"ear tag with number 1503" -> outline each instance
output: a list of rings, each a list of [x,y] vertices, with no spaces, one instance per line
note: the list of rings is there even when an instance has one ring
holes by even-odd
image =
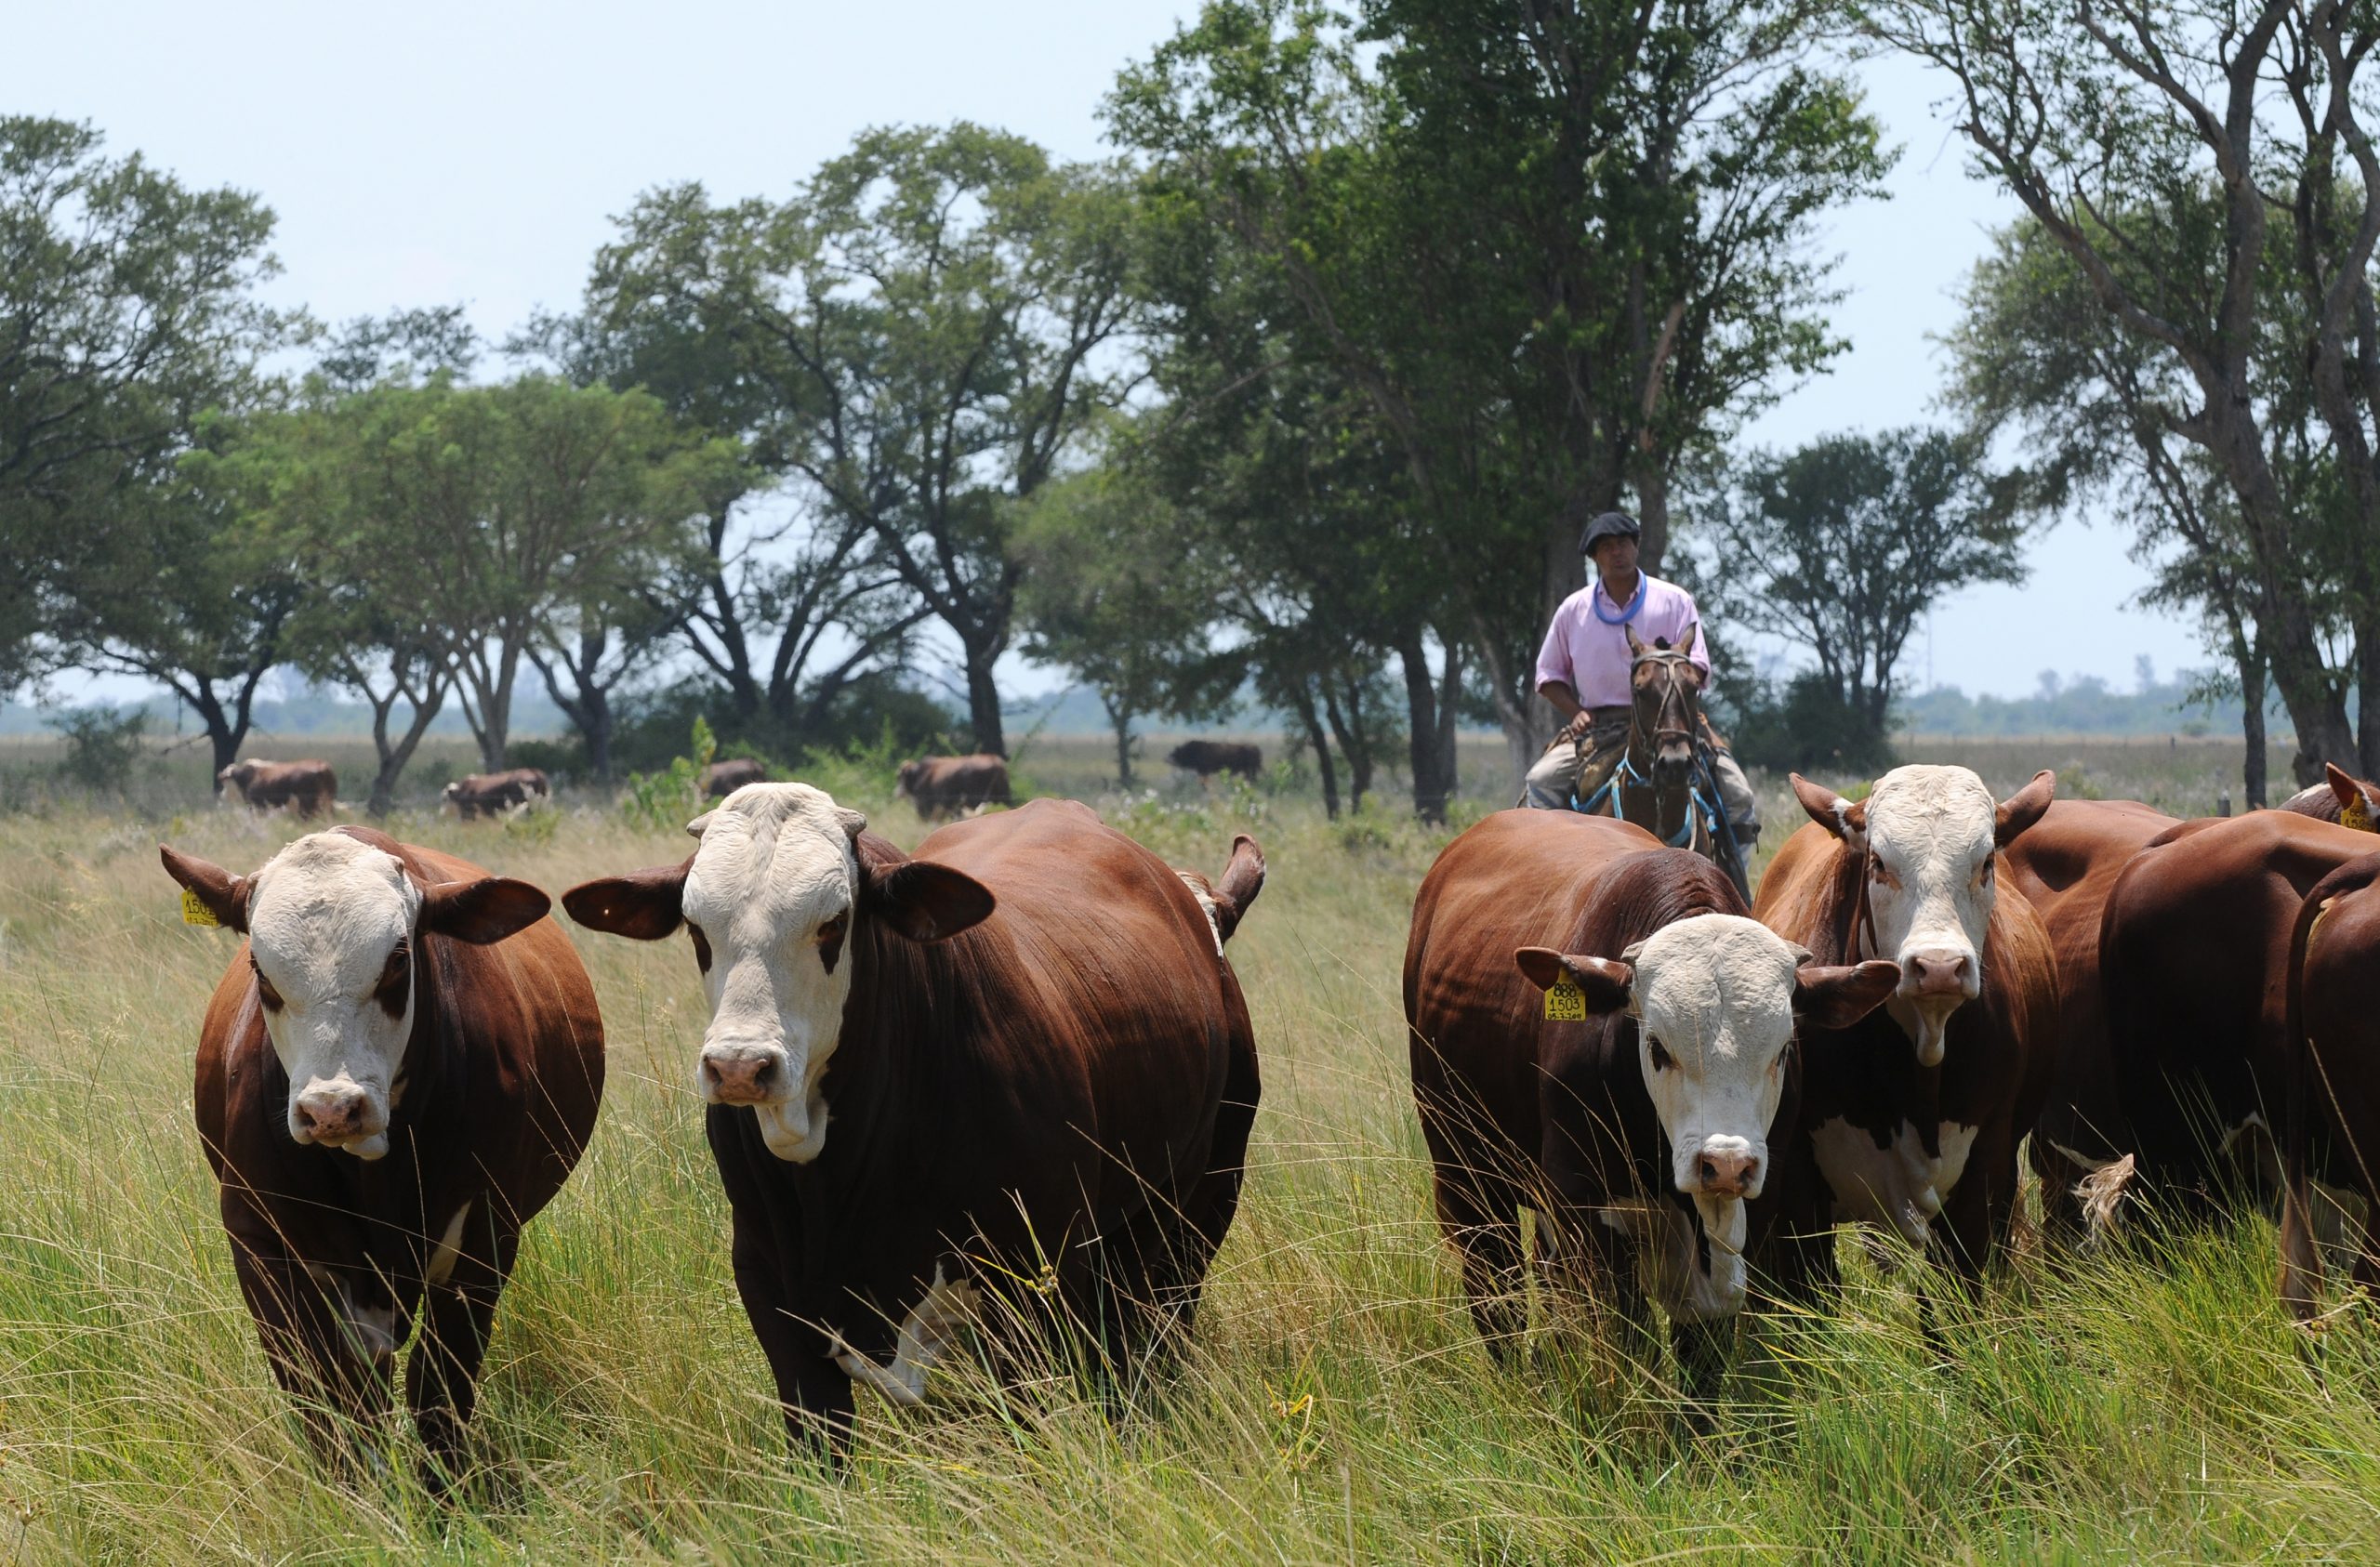
[[[184,923],[193,926],[217,927],[221,924],[214,912],[205,905],[192,889],[185,888],[181,894],[181,911]]]
[[[1589,1015],[1583,991],[1567,975],[1544,991],[1543,1017],[1550,1021],[1585,1021]]]

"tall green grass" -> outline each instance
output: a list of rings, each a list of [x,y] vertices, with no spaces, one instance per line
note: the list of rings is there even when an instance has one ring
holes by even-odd
[[[611,1080],[597,1137],[573,1181],[531,1232],[499,1316],[476,1430],[489,1468],[456,1506],[433,1504],[413,1482],[411,1433],[390,1423],[388,1478],[339,1482],[313,1466],[240,1306],[188,1105],[197,1021],[231,938],[183,926],[152,848],[158,836],[245,871],[298,829],[211,810],[152,824],[67,810],[0,820],[0,1561],[632,1560],[1299,1561],[2380,1560],[2380,1340],[2364,1311],[2347,1312],[2310,1359],[2274,1305],[2270,1226],[2257,1218],[2052,1270],[2028,1252],[1971,1307],[1950,1310],[1947,1364],[1919,1337],[1908,1281],[1846,1241],[1844,1296],[1813,1316],[1764,1323],[1729,1402],[1705,1429],[1682,1422],[1653,1373],[1554,1354],[1498,1371],[1474,1336],[1434,1222],[1408,1085],[1397,982],[1409,896],[1445,836],[1389,812],[1331,826],[1301,797],[1168,785],[1109,814],[1179,865],[1215,870],[1237,829],[1261,836],[1273,878],[1231,948],[1254,1011],[1266,1084],[1246,1200],[1183,1362],[1119,1418],[1071,1377],[999,1389],[962,1366],[929,1409],[906,1415],[864,1398],[853,1470],[838,1483],[793,1465],[726,1267],[727,1217],[687,1083],[703,1006],[684,948],[578,934],[609,1028]],[[638,831],[592,803],[537,832],[413,817],[396,830],[549,887],[682,855],[682,836]],[[924,831],[904,809],[859,800],[905,843]],[[1770,848],[1799,812],[1772,788]],[[2029,757],[1985,770],[2004,790]]]

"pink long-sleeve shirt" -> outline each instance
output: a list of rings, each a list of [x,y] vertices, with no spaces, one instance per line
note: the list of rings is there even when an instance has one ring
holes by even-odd
[[[1622,623],[1607,623],[1596,613],[1617,617],[1623,607],[1613,604],[1598,580],[1565,599],[1554,612],[1536,662],[1537,685],[1557,680],[1570,685],[1582,707],[1623,706],[1631,702],[1631,657]],[[1692,626],[1692,661],[1708,674],[1708,644],[1700,632],[1699,612],[1690,595],[1675,585],[1642,575],[1640,601],[1626,623],[1646,645],[1666,638],[1674,647]]]

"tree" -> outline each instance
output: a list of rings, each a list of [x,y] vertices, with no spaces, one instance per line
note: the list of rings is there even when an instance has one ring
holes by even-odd
[[[2254,539],[2220,464],[2175,429],[2166,414],[2188,399],[2181,364],[2154,342],[2128,331],[2097,299],[2088,276],[2046,230],[2028,218],[2003,232],[1967,284],[1963,321],[1948,340],[1954,359],[1951,400],[1980,441],[2010,429],[2021,436],[2027,462],[2017,476],[2026,506],[2049,516],[2090,503],[2109,508],[2135,530],[2134,555],[2154,573],[2144,601],[2195,612],[2230,673],[2205,688],[2206,694],[2242,696],[2243,795],[2252,809],[2267,802],[2265,710],[2268,657],[2257,619],[2261,595]],[[2310,397],[2298,387],[2267,388],[2267,464],[2306,543],[2346,543],[2351,528],[2311,525],[2337,510],[2338,483]],[[2308,549],[2294,566],[2320,600],[2343,599],[2349,564]],[[2285,288],[2289,264],[2282,258],[2266,270],[2267,289]],[[2277,351],[2266,362],[2285,374],[2291,361]],[[2148,229],[2149,220],[2125,215],[2126,226]]]
[[[1778,637],[1810,652],[1833,700],[1857,721],[1859,741],[1882,747],[1907,640],[1925,612],[1945,594],[1975,583],[2021,581],[2017,528],[2003,497],[1995,495],[1972,447],[1943,432],[1907,428],[1874,437],[1845,435],[1821,439],[1790,454],[1752,456],[1712,508],[1709,569],[1713,603],[1734,628]]]
[[[1368,0],[1354,28],[1304,0],[1216,2],[1122,79],[1107,111],[1118,138],[1152,156],[1158,204],[1247,259],[1186,276],[1259,280],[1267,338],[1298,362],[1327,367],[1366,402],[1402,468],[1393,516],[1415,546],[1403,573],[1438,585],[1437,599],[1394,639],[1407,685],[1417,807],[1428,815],[1451,785],[1453,718],[1470,659],[1483,665],[1517,767],[1532,757],[1552,717],[1533,694],[1533,654],[1552,607],[1583,581],[1575,541],[1585,516],[1631,499],[1648,522],[1648,565],[1658,565],[1667,532],[1666,494],[1676,464],[1840,348],[1818,316],[1832,296],[1807,244],[1817,213],[1872,188],[1888,163],[1850,85],[1804,59],[1823,13],[1800,3],[1530,5]]]
[[[169,525],[143,489],[174,489],[174,456],[191,447],[205,414],[249,402],[256,357],[279,339],[284,325],[251,291],[276,270],[267,250],[273,215],[246,192],[191,190],[139,158],[108,159],[100,134],[86,124],[0,115],[0,552],[11,567],[0,575],[0,691],[21,681],[39,663],[36,636],[64,619],[113,651],[92,654],[109,668],[146,668],[172,658],[165,643],[190,650],[203,669],[173,668],[179,683],[216,698],[226,730],[245,733],[245,702],[229,643],[241,639],[239,610],[214,616],[195,598],[168,611],[182,625],[156,646],[139,648],[139,624],[97,619],[102,609],[140,608],[159,560],[109,533],[127,526],[140,538],[175,545],[166,583],[194,583],[192,572],[228,590],[237,585],[208,560],[179,552],[208,526],[187,513]],[[250,628],[278,624],[270,601],[254,606]],[[76,650],[53,642],[46,660],[72,659]]]
[[[411,559],[410,601],[428,609],[421,635],[433,635],[489,770],[502,768],[521,662],[535,650],[555,658],[577,682],[570,696],[593,757],[605,754],[611,706],[603,697],[623,669],[603,657],[613,631],[645,586],[682,566],[705,484],[725,453],[681,431],[651,396],[527,375],[491,387],[459,387],[443,372],[416,386],[394,380],[344,397],[330,395],[303,426],[304,461],[313,473],[295,493],[307,507],[295,528],[343,539],[340,558],[367,584],[379,570],[367,557],[401,539]]]
[[[1114,731],[1119,788],[1132,788],[1136,719],[1159,716],[1187,720],[1215,716],[1229,707],[1242,672],[1241,660],[1210,646],[1215,598],[1195,558],[1183,546],[1190,533],[1130,468],[1117,465],[1053,481],[1040,490],[1030,520],[1020,529],[1016,549],[1028,567],[1020,601],[1025,653],[1073,672],[1098,692]]]
[[[2380,314],[2371,277],[2380,235],[2380,158],[2365,124],[2380,20],[2368,9],[2313,0],[2188,0],[2178,6],[2105,0],[2063,8],[2024,0],[1880,0],[1861,13],[1875,36],[1939,66],[1951,79],[1978,167],[2012,193],[2085,278],[2096,305],[2149,355],[2159,373],[2143,411],[2164,431],[2202,451],[2229,489],[2253,571],[2258,643],[2300,737],[2299,781],[2319,780],[2324,759],[2380,771]],[[2333,515],[2298,513],[2275,466],[2272,425],[2298,388],[2307,396],[2336,471],[2340,506]],[[2336,552],[2349,563],[2344,594],[2333,599],[2304,579],[2298,562]],[[2324,632],[2342,622],[2353,631],[2352,659],[2337,667],[2326,657]],[[2360,687],[2360,712],[2351,725],[2345,698],[2350,679]],[[2343,549],[2322,534],[2343,525],[2352,535]]]
[[[767,389],[787,460],[821,517],[858,526],[869,545],[866,569],[881,571],[950,630],[961,647],[975,744],[1005,749],[994,665],[1010,643],[1022,566],[1008,546],[1023,502],[1057,473],[1091,421],[1122,400],[1130,374],[1106,349],[1130,324],[1129,199],[1102,170],[1055,165],[1025,140],[959,123],[944,130],[870,130],[784,203],[713,206],[698,186],[662,191],[641,199],[599,260],[594,293],[624,322],[656,313],[696,321],[734,348],[736,374]]]

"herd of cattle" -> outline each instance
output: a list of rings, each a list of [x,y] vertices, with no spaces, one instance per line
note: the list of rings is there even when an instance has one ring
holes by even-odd
[[[2318,1194],[2377,1195],[2360,1152],[2380,1136],[2380,872],[2371,789],[2342,775],[2280,810],[2183,823],[2130,802],[2056,801],[2050,772],[2000,801],[1964,768],[1907,766],[1856,802],[1794,777],[1809,823],[1784,843],[1751,906],[1709,863],[1613,819],[1527,810],[1491,815],[1444,849],[1416,896],[1403,980],[1415,1097],[1442,1219],[1479,1330],[1501,1358],[1527,1325],[1521,1211],[1532,1211],[1542,1283],[1646,1324],[1661,1306],[1686,1387],[1704,1389],[1729,1362],[1735,1317],[1757,1291],[1807,1300],[1831,1283],[1837,1222],[1880,1226],[1972,1282],[2009,1243],[2027,1135],[2056,1243],[2074,1244],[2130,1181],[2185,1216],[2213,1211],[2259,1138],[2276,1152],[2283,1215],[2282,1297],[2302,1320],[2319,1306]],[[1263,853],[1242,835],[1216,876],[1170,866],[1078,802],[1044,799],[938,828],[908,857],[818,788],[747,779],[692,823],[685,859],[580,884],[560,900],[581,927],[644,942],[685,931],[710,1011],[693,1072],[733,1219],[732,1272],[796,1444],[840,1461],[860,1385],[906,1406],[963,1337],[999,1372],[1039,1333],[1071,1335],[1119,1368],[1159,1355],[1187,1329],[1236,1206],[1261,1087],[1257,1044],[1226,947],[1265,881]],[[493,1316],[525,1225],[561,1189],[593,1131],[604,1076],[603,1025],[587,973],[539,889],[361,826],[302,836],[249,876],[163,849],[191,919],[244,934],[202,1024],[195,1108],[243,1290],[273,1369],[328,1458],[389,1405],[393,1358],[419,1324],[405,1391],[438,1483],[459,1463]],[[921,811],[1005,795],[1005,775],[963,766],[903,778]],[[2380,1231],[2356,1244],[2358,1282],[2380,1290]]]

